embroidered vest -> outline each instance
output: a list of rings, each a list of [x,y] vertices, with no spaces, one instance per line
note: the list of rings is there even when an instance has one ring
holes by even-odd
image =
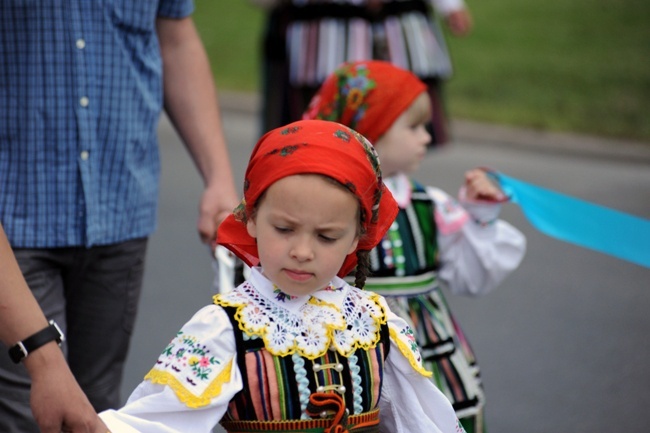
[[[395,221],[380,244],[370,252],[371,275],[366,282],[365,289],[373,291],[383,296],[392,296],[413,295],[430,292],[438,287],[437,275],[438,259],[437,233],[434,216],[435,203],[427,194],[424,187],[412,180],[412,192],[410,204],[405,209],[401,208]]]
[[[244,385],[242,390],[234,397],[224,418],[225,421],[237,420],[258,421],[309,419],[305,414],[310,394],[318,392],[332,392],[341,396],[350,415],[354,415],[371,412],[377,408],[381,392],[381,387],[385,360],[388,355],[390,344],[387,324],[381,325],[381,341],[374,348],[367,350],[359,349],[347,358],[334,351],[330,351],[320,358],[310,360],[296,354],[284,356],[275,356],[266,351],[262,338],[249,338],[239,329],[239,325],[235,317],[236,307],[224,307],[233,325],[238,351],[237,355],[238,365]]]

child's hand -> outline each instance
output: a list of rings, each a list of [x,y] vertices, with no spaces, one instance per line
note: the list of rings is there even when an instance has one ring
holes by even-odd
[[[449,28],[453,35],[458,36],[464,36],[468,34],[471,30],[473,26],[473,21],[470,12],[466,9],[460,9],[450,13],[446,17],[446,22]]]
[[[493,201],[497,202],[506,200],[507,198],[497,185],[494,184],[489,178],[485,171],[480,169],[473,169],[465,173],[465,199],[472,201]]]

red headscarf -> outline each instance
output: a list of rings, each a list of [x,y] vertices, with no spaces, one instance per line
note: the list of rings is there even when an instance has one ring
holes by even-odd
[[[376,153],[368,141],[358,133],[341,124],[318,120],[302,120],[268,132],[258,142],[253,150],[245,175],[244,188],[244,201],[218,228],[217,241],[229,249],[251,267],[260,264],[256,241],[247,232],[245,218],[251,215],[259,197],[273,183],[285,177],[300,174],[320,174],[334,179],[343,185],[358,198],[361,208],[361,223],[365,232],[360,238],[357,249],[370,250],[378,244],[398,213],[397,204],[383,183]],[[356,265],[356,253],[347,256],[338,276],[346,276]]]
[[[344,63],[328,77],[310,103],[308,108],[304,114],[302,119],[319,119],[339,122],[352,128],[374,143],[379,139],[422,92],[426,91],[426,86],[415,74],[383,61],[360,61]]]

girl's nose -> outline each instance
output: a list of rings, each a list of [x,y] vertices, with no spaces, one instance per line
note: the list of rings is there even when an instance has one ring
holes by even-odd
[[[310,242],[305,239],[297,239],[293,244],[290,253],[292,258],[301,262],[312,260],[314,257],[314,252]]]
[[[428,146],[431,142],[432,138],[431,135],[424,125],[421,129],[421,138],[424,143]]]

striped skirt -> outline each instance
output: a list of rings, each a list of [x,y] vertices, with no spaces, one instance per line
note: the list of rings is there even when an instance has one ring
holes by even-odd
[[[434,383],[451,401],[458,417],[468,433],[484,431],[484,421],[483,416],[484,398],[479,369],[473,352],[460,327],[450,311],[447,302],[439,288],[428,293],[411,296],[394,296],[386,297],[389,306],[394,313],[405,319],[414,330],[421,352],[424,367],[433,373]]]

